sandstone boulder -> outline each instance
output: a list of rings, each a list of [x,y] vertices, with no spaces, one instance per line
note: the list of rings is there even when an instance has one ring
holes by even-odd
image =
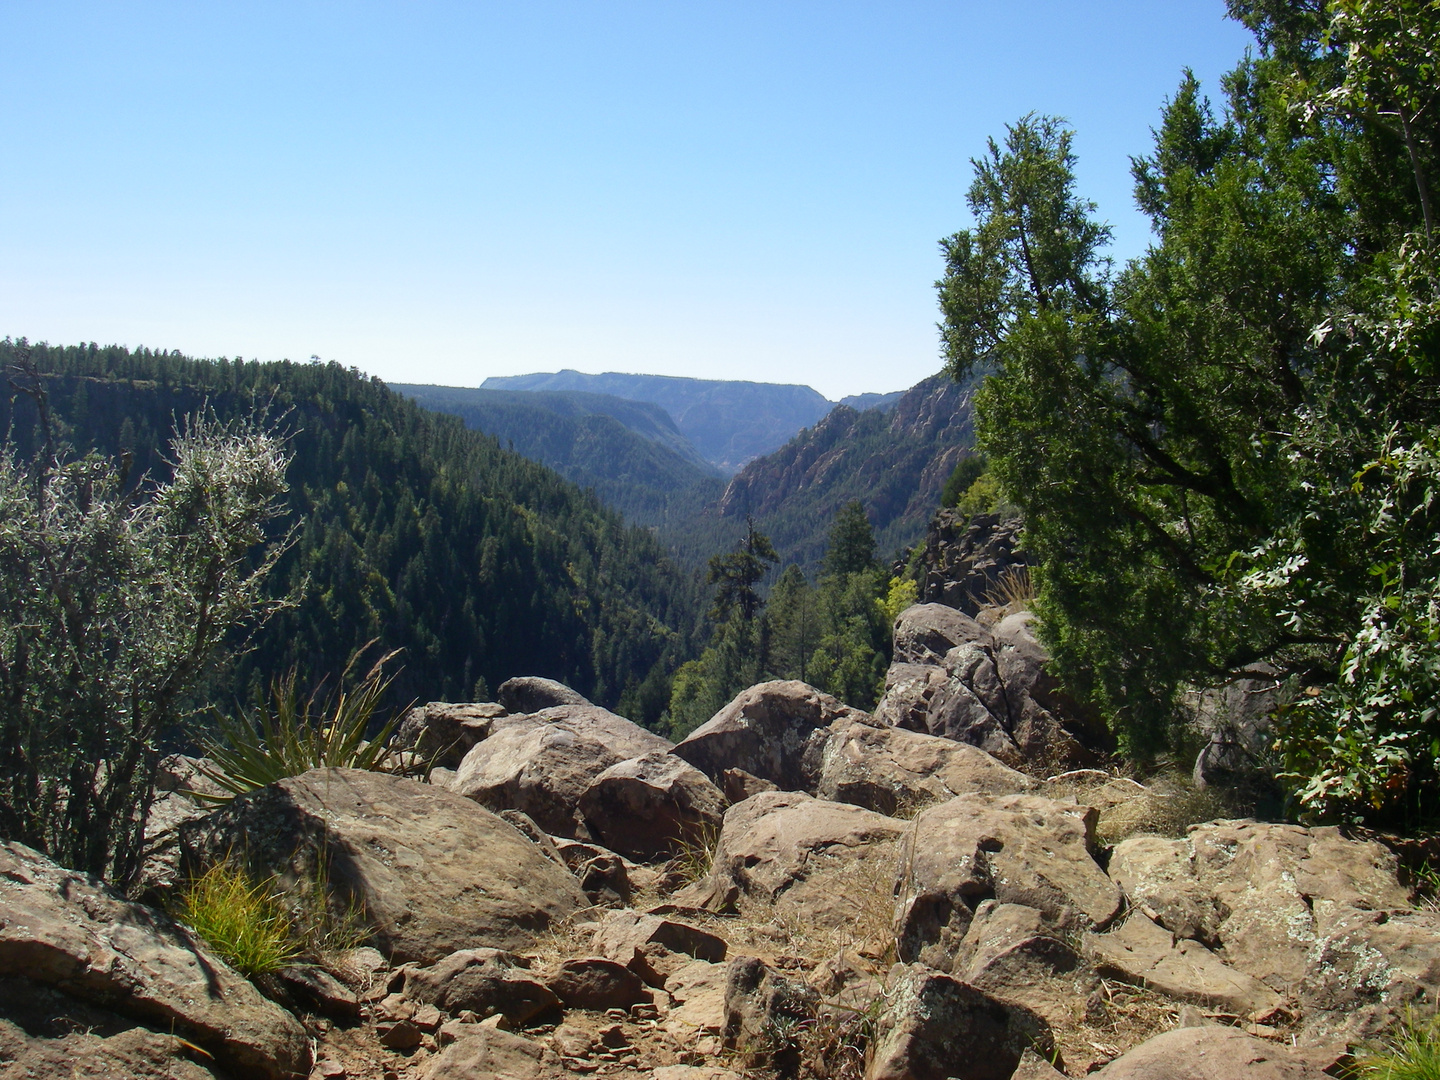
[[[728,802],[722,792],[700,771],[671,753],[654,752],[613,764],[598,775],[580,797],[578,807],[591,836],[613,850],[631,858],[643,860],[671,857],[685,846],[709,841],[717,834]]]
[[[1250,1036],[1235,1028],[1208,1025],[1175,1029],[1148,1040],[1108,1064],[1095,1075],[1104,1080],[1324,1080],[1325,1073],[1299,1053],[1284,1045]]]
[[[209,952],[193,934],[160,911],[124,900],[91,876],[64,869],[22,844],[0,843],[0,979],[11,980],[11,992],[24,983],[57,992],[55,1006],[63,1009],[67,998],[131,1018],[166,1036],[178,1035],[204,1048],[224,1067],[241,1076],[276,1078],[303,1075],[310,1065],[308,1037],[298,1022]],[[133,1038],[131,1047],[137,1055],[164,1054],[170,1044],[144,1033]]]
[[[576,691],[554,680],[531,676],[513,677],[502,683],[497,693],[498,703],[509,712],[515,714],[533,713],[556,706],[588,706],[592,703]]]
[[[819,772],[820,758],[832,723],[839,718],[863,716],[827,694],[797,680],[761,683],[744,691],[674,748],[673,753],[717,781],[728,768],[740,769],[785,791],[813,790]]]
[[[627,1008],[634,1004],[651,1000],[651,995],[638,975],[616,961],[598,957],[580,957],[563,960],[557,968],[546,976],[546,983],[565,1007],[601,1011],[613,1008]]]
[[[951,970],[976,908],[985,898],[1034,908],[1059,929],[1106,927],[1121,910],[1124,895],[1092,859],[1088,842],[1095,810],[1031,795],[992,796],[972,793],[928,809],[916,817],[902,840],[896,913],[897,952],[905,962],[919,961],[944,971]]]
[[[1074,1020],[1077,1002],[1085,999],[1096,981],[1068,942],[1037,910],[1025,906],[986,900],[979,905],[961,946],[953,971],[957,977],[1003,1002],[1020,1005],[1043,1017],[1054,1028],[1066,1026]]]
[[[765,792],[732,807],[726,813],[707,885],[706,906],[719,911],[733,906],[742,895],[794,908],[810,926],[835,927],[854,925],[863,906],[873,903],[878,888],[881,902],[888,907],[888,889],[893,876],[894,844],[905,830],[905,823],[857,806],[818,800],[799,792]]]
[[[423,1080],[537,1080],[570,1080],[573,1074],[566,1070],[559,1056],[537,1043],[515,1034],[486,1025],[469,1024],[462,1027],[470,1029],[432,1060],[423,1074]]]
[[[526,813],[549,834],[570,837],[586,835],[578,809],[579,798],[602,772],[623,760],[670,749],[671,743],[610,712],[591,705],[568,705],[544,709],[496,731],[469,751],[448,787],[492,810],[514,809]]]
[[[1005,1003],[948,975],[917,965],[898,969],[892,977],[887,1006],[876,1022],[873,1054],[865,1073],[866,1080],[1010,1080],[1025,1050],[1032,1047],[1047,1055],[1053,1051],[1053,1039],[1043,1018],[1018,1005]]]
[[[595,934],[594,945],[602,955],[629,968],[650,986],[664,988],[667,978],[695,959],[715,963],[725,960],[728,947],[723,939],[689,923],[660,915],[639,913],[632,910],[607,912]]]
[[[488,736],[496,722],[508,715],[503,706],[495,703],[478,703],[456,704],[441,702],[432,702],[409,709],[396,734],[396,747],[412,750],[424,761],[443,768],[455,769],[474,745]]]
[[[432,963],[464,947],[524,948],[538,935],[588,903],[573,877],[511,826],[467,798],[445,789],[381,773],[332,768],[314,770],[241,796],[221,810],[181,830],[187,861],[198,867],[240,852],[260,876],[276,875],[284,887],[309,887],[322,865],[338,904],[359,900],[374,931],[376,944],[395,962]]]
[[[516,955],[490,948],[460,950],[427,967],[406,968],[402,993],[410,1001],[431,1005],[454,1017],[467,1009],[482,1017],[499,1014],[514,1024],[521,1024],[561,1003],[559,997],[533,974]]]
[[[975,747],[926,734],[842,719],[836,722],[823,752],[816,794],[821,799],[858,805],[891,816],[902,810],[913,810],[967,793],[1014,794],[1035,789],[1037,782]]]

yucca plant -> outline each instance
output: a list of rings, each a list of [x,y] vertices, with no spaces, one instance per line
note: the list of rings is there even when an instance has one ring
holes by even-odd
[[[201,767],[201,772],[224,790],[224,794],[193,794],[217,803],[317,767],[339,767],[382,771],[390,754],[389,743],[403,710],[398,710],[369,741],[365,734],[395,676],[385,676],[384,667],[399,650],[383,655],[351,690],[344,689],[362,649],[351,660],[334,695],[323,695],[323,685],[302,699],[297,686],[297,674],[294,669],[272,682],[270,700],[258,702],[253,716],[242,711],[237,717],[215,712],[215,735],[204,742],[204,753],[215,767]]]

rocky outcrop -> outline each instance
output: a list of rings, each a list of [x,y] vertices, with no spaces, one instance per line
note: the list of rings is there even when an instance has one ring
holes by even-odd
[[[718,782],[726,769],[739,769],[786,791],[813,790],[820,770],[820,760],[831,726],[837,719],[864,716],[836,699],[800,681],[765,682],[742,692],[733,701],[674,748],[672,752]]]
[[[1193,938],[1214,948],[1228,966],[1303,1007],[1313,1037],[1365,1038],[1398,1020],[1408,1002],[1433,993],[1440,980],[1440,916],[1412,909],[1399,881],[1395,856],[1376,842],[1346,838],[1337,829],[1234,821],[1198,825],[1181,841],[1138,836],[1116,846],[1109,869],[1137,906],[1177,938]]]
[[[590,835],[613,850],[631,858],[645,860],[672,856],[687,845],[709,846],[717,832],[728,803],[721,791],[700,771],[673,754],[659,751],[613,764],[597,775],[580,797],[577,806]]]
[[[448,787],[492,810],[513,809],[526,813],[550,835],[589,837],[578,809],[579,800],[591,783],[606,769],[624,760],[670,749],[671,743],[608,711],[589,704],[554,706],[512,721],[469,750]]]
[[[953,509],[940,509],[931,520],[921,555],[921,602],[942,604],[975,617],[983,607],[1002,601],[1002,577],[1028,573],[1030,560],[1020,544],[1021,520],[992,514],[965,515]]]
[[[1024,763],[1053,772],[1096,764],[1100,752],[1109,748],[1109,737],[1101,724],[1066,697],[1046,669],[1048,655],[1032,633],[1030,614],[1021,611],[987,627],[959,611],[939,604],[923,604],[910,607],[897,618],[894,636],[894,662],[887,676],[886,691],[874,713],[878,723],[925,732],[976,746],[1014,767]]]
[[[239,797],[223,809],[186,827],[181,834],[187,862],[199,867],[241,852],[258,877],[276,875],[283,885],[302,888],[321,872],[339,902],[359,901],[382,949],[394,960],[430,964],[464,947],[518,948],[588,903],[573,877],[506,822],[455,792],[386,774],[342,769],[316,769]]]
[[[238,1076],[282,1079],[305,1074],[310,1063],[308,1038],[299,1023],[216,957],[196,937],[159,910],[127,902],[90,876],[60,868],[28,847],[0,843],[0,975],[11,997],[37,1002],[33,988],[40,988],[61,1016],[78,1001],[77,1026],[84,1029],[92,1016],[102,1031],[115,1026],[106,1014],[123,1016],[148,1028],[116,1043],[102,1036],[107,1046],[90,1045],[90,1051],[119,1060],[133,1056],[159,1068],[174,1049],[174,1035],[198,1045]],[[18,1050],[35,1064],[55,1049],[41,1042]]]
[[[952,970],[978,905],[987,898],[1037,909],[1052,926],[1065,929],[1105,927],[1121,912],[1124,895],[1095,862],[1089,850],[1095,810],[1031,795],[994,796],[975,794],[960,797],[921,812],[907,830],[901,848],[896,916],[897,952],[903,961],[918,961],[943,971]]]

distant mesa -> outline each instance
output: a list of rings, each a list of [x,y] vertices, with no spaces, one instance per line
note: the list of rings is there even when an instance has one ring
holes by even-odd
[[[676,426],[707,462],[731,475],[747,462],[782,446],[799,431],[814,424],[831,411],[833,404],[809,386],[617,373],[592,375],[565,369],[561,372],[487,378],[481,388],[489,390],[536,391],[581,391],[658,404],[670,414]]]

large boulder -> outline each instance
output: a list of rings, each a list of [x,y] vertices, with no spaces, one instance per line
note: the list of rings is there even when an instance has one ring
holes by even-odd
[[[1027,763],[1053,771],[1097,763],[1098,752],[1109,748],[1109,737],[1101,724],[1064,695],[1047,669],[1048,655],[1035,637],[1029,612],[1009,615],[990,627],[943,604],[920,604],[906,609],[895,621],[893,670],[887,677],[887,690],[875,712],[880,721],[975,745],[1012,765]]]
[[[238,1076],[280,1078],[304,1075],[310,1066],[309,1039],[299,1023],[211,953],[191,932],[158,910],[126,901],[91,876],[63,869],[23,844],[0,844],[0,976],[13,991],[27,984],[55,992],[53,1008],[64,1009],[68,998],[130,1018],[163,1035],[182,1037],[201,1047]],[[136,1036],[151,1047],[131,1046],[136,1053],[163,1052],[156,1038]]]
[[[1303,1054],[1285,1045],[1253,1037],[1237,1029],[1216,1025],[1178,1028],[1150,1039],[1111,1062],[1094,1075],[1105,1080],[1325,1080],[1327,1074]]]
[[[731,960],[728,967],[724,996],[723,1046],[745,1053],[753,1065],[764,1063],[782,1072],[793,1072],[798,1060],[796,1049],[788,1040],[776,1037],[777,1032],[796,1029],[813,1019],[820,1000],[814,990],[777,972],[756,957],[742,956]]]
[[[1094,809],[1031,795],[994,796],[971,793],[926,810],[916,817],[902,841],[896,914],[897,949],[902,961],[919,961],[944,971],[951,971],[978,904],[986,898],[1035,908],[1057,929],[1081,929],[1107,926],[1123,908],[1123,894],[1094,861],[1089,849],[1095,813]]]
[[[515,714],[532,713],[559,706],[588,706],[592,703],[576,691],[555,680],[532,676],[513,677],[502,683],[497,693],[498,702],[509,712]]]
[[[688,845],[709,845],[717,833],[728,802],[723,794],[702,772],[670,753],[657,751],[611,765],[598,775],[580,797],[577,805],[591,836],[613,850],[633,859],[645,860],[672,856]]]
[[[1295,995],[1306,1011],[1305,1024],[1312,1039],[1363,1039],[1394,1023],[1412,1000],[1431,1000],[1440,990],[1440,918],[1411,908],[1393,853],[1374,841],[1351,838],[1332,827],[1313,828],[1239,820],[1195,825],[1182,841],[1137,836],[1115,846],[1109,869],[1136,905],[1176,936],[1204,941],[1229,965],[1283,995]]]
[[[821,799],[856,804],[887,815],[916,810],[967,793],[1012,794],[1033,790],[1038,783],[974,746],[911,731],[843,719],[836,721],[822,754],[820,773],[815,794]]]
[[[829,728],[837,719],[864,716],[835,698],[804,683],[792,680],[762,683],[745,690],[706,723],[694,731],[671,751],[718,783],[725,769],[736,768],[787,791],[813,790],[819,771],[821,754],[830,734]]]
[[[979,905],[956,958],[953,975],[1003,1002],[1020,1005],[1043,1017],[1054,1029],[1073,1026],[1076,1002],[1085,1000],[1097,981],[1063,934],[1047,922],[1039,911],[1025,906],[986,900]]]
[[[526,813],[549,834],[569,837],[588,836],[578,810],[579,799],[594,780],[609,767],[627,759],[671,749],[670,742],[606,710],[589,704],[549,707],[497,730],[469,751],[448,787],[492,810],[514,809]]]
[[[727,810],[707,885],[706,906],[726,911],[743,896],[793,909],[804,925],[824,927],[853,926],[864,909],[873,905],[877,897],[888,913],[895,843],[905,830],[905,823],[857,806],[818,800],[799,792],[763,792]]]
[[[376,944],[396,962],[432,963],[462,948],[523,949],[538,935],[588,904],[575,879],[508,823],[452,791],[387,774],[323,767],[252,792],[181,831],[187,862],[198,867],[242,852],[250,868],[261,875],[276,874],[283,887],[309,888],[320,872],[340,904],[358,900],[374,932]]]
[[[456,704],[443,702],[432,702],[409,709],[396,734],[396,746],[414,751],[423,761],[435,766],[453,770],[458,767],[467,752],[490,734],[496,724],[507,716],[505,708],[495,702]]]
[[[866,1080],[1010,1080],[1025,1050],[1032,1047],[1048,1055],[1053,1049],[1053,1038],[1044,1019],[1022,1006],[1001,1001],[950,976],[916,965],[898,969],[892,976],[887,1006],[877,1019],[873,1053],[865,1073]]]

